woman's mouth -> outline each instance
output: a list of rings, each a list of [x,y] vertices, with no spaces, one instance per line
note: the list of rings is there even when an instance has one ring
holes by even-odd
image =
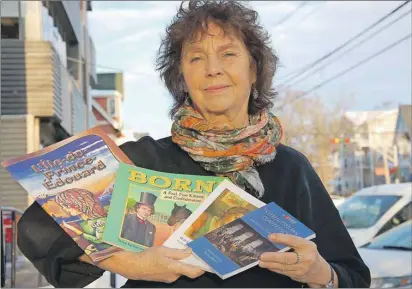
[[[213,93],[220,92],[228,88],[230,86],[228,85],[216,85],[214,86],[210,86],[205,89],[208,92]]]

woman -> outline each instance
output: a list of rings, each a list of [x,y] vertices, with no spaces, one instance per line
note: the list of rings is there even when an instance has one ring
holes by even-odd
[[[190,1],[187,8],[181,7],[167,31],[158,54],[158,68],[175,102],[172,111],[174,118],[171,137],[155,141],[149,137],[122,145],[123,150],[137,166],[166,172],[203,175],[224,175],[266,203],[274,201],[292,214],[316,232],[317,237],[313,242],[296,237],[277,235],[270,236],[273,241],[291,246],[295,251],[283,253],[266,253],[261,256],[259,265],[226,280],[178,261],[190,255],[190,250],[179,250],[160,247],[153,247],[141,253],[122,252],[94,265],[73,242],[70,238],[61,232],[35,203],[27,210],[19,224],[19,247],[54,286],[84,286],[98,277],[106,270],[120,274],[129,279],[124,287],[302,287],[368,287],[370,283],[370,274],[353,244],[327,192],[310,164],[302,154],[280,143],[282,129],[277,119],[268,112],[274,92],[271,87],[277,60],[269,46],[269,38],[256,21],[257,13],[240,3],[229,1]],[[48,234],[49,238],[43,238],[42,233]]]

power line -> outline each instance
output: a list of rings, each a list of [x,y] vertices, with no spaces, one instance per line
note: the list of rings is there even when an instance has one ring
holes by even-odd
[[[405,41],[412,36],[412,34],[410,34],[389,45],[370,56],[366,58],[345,70],[337,74],[330,78],[315,86],[310,89],[297,97],[296,98],[293,102],[297,101],[297,100],[302,98],[321,87],[330,82],[342,76],[356,68],[364,64],[372,59],[393,48],[401,43]]]
[[[320,8],[324,7],[327,2],[328,1],[323,1],[318,5],[313,8],[310,12],[304,15],[295,23],[291,25],[284,30],[283,29],[282,33],[288,32],[293,29],[300,26],[297,25],[300,25],[305,21],[311,16],[320,10],[319,8]]]
[[[319,8],[325,7],[323,6],[325,5],[327,1],[323,1],[325,2],[322,2],[313,9],[308,13],[301,18],[300,19],[297,23],[297,24],[301,23],[300,24],[305,21],[316,12],[318,12]]]
[[[302,8],[308,3],[305,1],[303,2],[297,7],[296,8],[296,9],[289,14],[287,15],[278,22],[274,25],[276,26],[280,26],[281,25],[288,20],[294,15]]]
[[[364,43],[371,39],[375,36],[391,26],[400,20],[409,15],[412,10],[410,8],[410,10],[406,12],[394,20],[384,26],[380,29],[375,32],[368,37],[364,39],[354,46],[353,47],[346,50],[335,58],[321,66],[303,78],[299,79],[295,81],[289,85],[287,86],[293,86],[305,80],[317,72],[323,69],[339,59],[343,56],[350,52]],[[285,86],[288,84],[284,84]]]
[[[357,34],[342,44],[323,56],[316,60],[290,73],[285,76],[286,80],[283,81],[283,83],[287,83],[291,79],[295,78],[311,68],[316,65],[328,58],[346,46],[356,39],[364,34],[376,26],[395,13],[402,8],[411,1],[409,0],[403,3],[393,10],[368,27]]]

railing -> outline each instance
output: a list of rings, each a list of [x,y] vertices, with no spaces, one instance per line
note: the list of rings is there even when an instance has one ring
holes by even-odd
[[[0,207],[0,216],[1,220],[0,224],[1,240],[1,288],[52,288],[29,260],[24,257],[17,245],[17,224],[23,212],[11,207]],[[86,286],[86,288],[103,288],[118,287],[122,286],[126,279],[113,273],[106,272],[102,277]]]
[[[37,270],[22,254],[18,248],[17,243],[17,224],[22,214],[21,211],[11,207],[0,207],[0,213],[1,221],[0,225],[1,229],[1,274],[1,287],[11,288],[22,287],[41,287],[49,284],[45,281],[42,276]]]
[[[87,126],[86,118],[87,114],[87,109],[83,94],[81,93],[77,87],[76,83],[72,80],[71,90],[72,98],[72,122],[73,128],[72,133],[75,134],[79,133],[85,130],[86,130]]]

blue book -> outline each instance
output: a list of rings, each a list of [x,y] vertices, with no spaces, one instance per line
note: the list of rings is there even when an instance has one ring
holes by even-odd
[[[315,233],[310,229],[276,204],[272,202],[262,207],[244,215],[244,216],[221,227],[187,244],[193,250],[193,254],[205,262],[223,279],[228,278],[257,265],[260,255],[266,252],[283,252],[292,249],[282,244],[274,243],[268,239],[270,234],[275,233],[292,234],[309,240],[315,237]]]

